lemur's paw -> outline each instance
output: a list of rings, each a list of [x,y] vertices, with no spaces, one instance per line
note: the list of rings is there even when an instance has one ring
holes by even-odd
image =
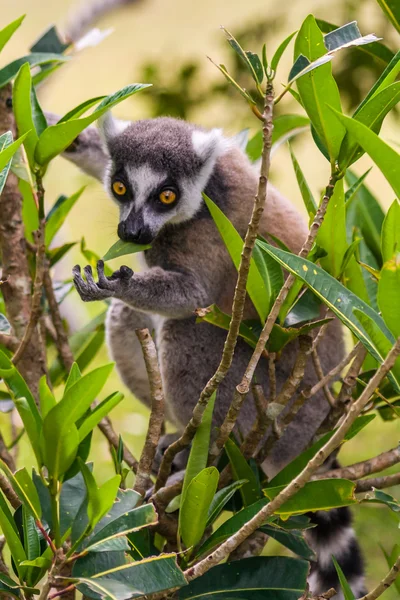
[[[123,266],[109,277],[104,274],[104,262],[100,259],[97,264],[98,282],[96,283],[93,277],[92,268],[89,266],[84,267],[85,281],[81,274],[81,268],[77,264],[73,269],[73,280],[76,288],[82,300],[85,302],[104,300],[115,296],[117,292],[121,292],[122,288],[126,285],[133,275],[133,271],[129,267]]]

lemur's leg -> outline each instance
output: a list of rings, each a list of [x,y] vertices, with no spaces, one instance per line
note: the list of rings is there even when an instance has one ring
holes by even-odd
[[[106,325],[107,344],[112,358],[116,363],[117,369],[123,382],[135,396],[142,402],[148,406],[151,404],[149,384],[141,348],[139,341],[135,333],[135,329],[143,328],[147,328],[151,331],[153,327],[151,316],[134,310],[126,304],[118,300],[113,300],[107,314]]]

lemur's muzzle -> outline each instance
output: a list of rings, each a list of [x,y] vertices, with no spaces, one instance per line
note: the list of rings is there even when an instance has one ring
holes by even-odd
[[[154,235],[148,226],[144,222],[142,213],[134,213],[133,211],[128,215],[127,219],[119,223],[118,228],[118,236],[124,241],[143,245],[151,243],[154,239]]]

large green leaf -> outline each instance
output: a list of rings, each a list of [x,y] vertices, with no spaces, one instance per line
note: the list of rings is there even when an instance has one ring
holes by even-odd
[[[25,551],[19,537],[18,531],[10,511],[1,491],[0,494],[0,527],[5,538],[9,549],[13,558],[20,579],[22,580],[27,569],[20,564],[27,559]]]
[[[362,123],[377,134],[380,131],[384,118],[400,100],[400,81],[390,85],[378,92],[366,103],[360,108],[353,118]],[[345,136],[340,150],[339,161],[341,168],[346,168],[362,156],[363,151],[358,144],[349,131]]]
[[[0,468],[4,471],[14,490],[23,504],[31,513],[36,520],[40,520],[41,516],[41,507],[38,494],[31,478],[28,473],[27,469],[24,467],[17,471],[13,474],[4,461],[0,459]]]
[[[216,204],[209,198],[203,194],[204,200],[211,214],[233,262],[236,268],[239,268],[241,254],[243,246],[243,241],[233,225]],[[261,320],[264,321],[269,309],[271,296],[271,285],[267,286],[260,273],[253,258],[252,257],[247,282],[247,291],[254,305]]]
[[[338,157],[342,140],[345,134],[345,128],[337,124],[330,113],[327,105],[327,101],[339,111],[341,111],[341,106],[339,92],[335,81],[332,75],[332,69],[330,64],[325,64],[297,80],[297,86],[302,102],[311,122],[323,144],[327,149],[332,162]],[[295,47],[295,59],[300,55],[307,57],[310,61],[314,61],[325,55],[326,51],[323,41],[323,36],[317,24],[313,15],[309,15],[305,20],[296,38]]]
[[[40,445],[40,437],[41,425],[38,425],[29,403],[26,398],[15,398],[14,403],[23,424],[39,466],[42,466],[42,459]]]
[[[340,275],[344,256],[348,245],[346,239],[346,214],[345,207],[343,178],[336,183],[332,197],[329,202],[325,216],[316,238],[316,243],[326,251],[327,256],[320,260],[321,264],[332,276],[336,278]]]
[[[74,118],[68,121],[59,123],[49,127],[43,132],[36,147],[35,158],[40,165],[45,165],[56,156],[65,150],[81,132],[110,109],[122,101],[145,88],[149,87],[150,84],[131,84],[111,95],[106,97],[89,116],[81,118]]]
[[[88,467],[80,460],[80,466],[85,482],[87,490],[87,497],[88,501],[87,506],[87,514],[89,522],[89,531],[93,531],[94,528],[104,516],[105,516],[112,506],[117,495],[118,490],[121,478],[119,474],[105,482],[102,486],[98,487],[94,478],[94,477]]]
[[[179,600],[193,600],[198,598],[204,600],[230,600],[234,599],[253,600],[297,600],[304,593],[309,567],[308,561],[287,557],[265,557],[261,556],[244,559],[214,567],[201,577],[192,581],[188,586],[181,589],[179,595]]]
[[[357,503],[354,493],[356,483],[345,479],[326,479],[309,482],[302,488],[291,498],[285,502],[276,512],[284,518],[293,515],[306,513],[310,511],[327,510],[340,507],[352,505]],[[263,490],[266,496],[271,500],[277,497],[280,492],[284,490],[285,486],[269,487]]]
[[[182,499],[184,499],[186,494],[187,489],[194,477],[198,475],[207,465],[211,431],[213,413],[216,395],[215,391],[211,397],[203,414],[201,423],[197,429],[193,440],[185,472],[182,490]]]
[[[26,63],[21,66],[14,83],[13,90],[13,109],[19,134],[26,134],[26,138],[24,141],[24,145],[29,163],[31,169],[34,165],[34,155],[37,142],[39,138],[36,129],[33,117],[31,100],[32,94],[32,80],[29,63]]]
[[[397,340],[400,335],[400,252],[384,264],[380,273],[380,277],[378,285],[378,303],[380,311],[385,322]]]
[[[106,261],[122,256],[135,253],[142,252],[147,249],[151,248],[151,245],[136,244],[129,242],[125,242],[119,239],[107,252],[104,256],[102,260]]]
[[[86,187],[84,186],[75,193],[68,197],[62,196],[60,197],[52,208],[47,216],[46,221],[45,238],[46,246],[49,246],[54,237],[65,221],[70,211],[80,197]]]
[[[120,392],[115,392],[109,396],[103,401],[88,415],[80,426],[78,430],[79,436],[80,441],[84,440],[89,433],[93,430],[102,419],[110,413],[112,409],[120,403],[125,396]]]
[[[396,196],[400,197],[400,155],[381,139],[372,131],[366,126],[360,122],[346,116],[338,111],[331,108],[332,113],[336,116],[338,121],[344,126],[362,148],[366,151],[382,172],[395,192]]]
[[[9,24],[7,26],[0,30],[0,53],[14,33],[20,26],[26,15],[22,15],[22,16],[18,18]]]
[[[397,0],[377,0],[378,3],[387,17],[391,22],[398,32],[400,32],[400,8],[399,4]]]
[[[244,484],[240,489],[240,491],[244,505],[247,506],[252,504],[260,498],[261,493],[258,480],[252,469],[244,457],[239,448],[231,439],[228,439],[225,445],[225,450],[228,456],[231,466],[234,479],[237,481],[245,479],[248,483]]]
[[[215,467],[209,467],[202,470],[190,481],[181,505],[179,516],[179,529],[181,537],[187,548],[191,548],[199,542],[204,532],[207,522],[209,509],[218,485],[219,473]]]
[[[110,586],[113,594],[115,590],[112,586],[117,583],[123,583],[125,587],[124,593],[126,594],[126,586],[130,587],[131,592],[131,596],[127,596],[114,595],[117,600],[127,600],[139,590],[141,595],[148,595],[165,589],[169,589],[183,586],[187,583],[184,575],[177,565],[176,560],[176,554],[164,554],[158,557],[152,557],[122,565],[109,568],[103,572],[99,569],[94,573],[89,575],[90,579],[94,584]],[[80,559],[74,566],[73,571],[73,577],[83,577],[88,578],[86,571],[89,570],[81,567],[86,563]],[[79,585],[78,588],[84,595],[94,596],[91,593],[87,594],[87,585]],[[120,554],[116,552],[113,552],[108,555]],[[102,557],[106,557],[107,553],[102,553]],[[107,596],[106,597],[113,598],[113,596]]]
[[[45,53],[33,53],[16,60],[12,62],[0,70],[0,87],[4,86],[14,78],[23,64],[28,63],[32,67],[56,62],[60,63],[68,60],[70,58],[59,54]]]
[[[257,241],[257,244],[272,256],[276,257],[277,261],[294,275],[299,278],[326,304],[363,344],[375,359],[382,364],[390,347],[395,343],[395,339],[383,320],[378,313],[340,283],[319,267],[308,261],[297,256],[273,247],[261,241]],[[388,376],[400,392],[400,363],[398,360]],[[371,338],[371,331],[366,330],[366,322],[379,334]]]
[[[42,425],[42,420],[34,399],[25,381],[11,361],[9,357],[5,353],[0,350],[0,375],[4,380],[7,386],[14,398],[26,398],[31,412],[33,416],[39,432]]]
[[[382,226],[381,245],[382,257],[384,262],[389,261],[396,253],[400,252],[400,203],[396,198],[390,207],[387,213]]]

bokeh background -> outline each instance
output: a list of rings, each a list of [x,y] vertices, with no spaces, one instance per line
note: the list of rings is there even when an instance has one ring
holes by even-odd
[[[122,103],[114,111],[120,118],[135,119],[168,114],[189,119],[205,126],[223,127],[228,135],[234,135],[245,127],[256,133],[259,124],[240,97],[229,89],[207,56],[225,64],[240,78],[244,77],[219,28],[222,24],[249,48],[258,52],[265,41],[270,56],[282,39],[298,28],[308,13],[340,25],[357,18],[363,34],[375,32],[395,51],[398,47],[398,36],[385,20],[375,0],[203,0],[199,2],[184,0],[140,0],[106,15],[95,25],[101,28],[114,28],[113,33],[97,46],[80,51],[39,89],[39,98],[44,109],[61,114],[88,98],[112,92],[131,82],[153,82],[153,88]],[[56,244],[84,238],[88,247],[102,256],[116,240],[117,211],[99,184],[80,173],[77,168],[60,158],[53,161],[45,180],[47,204],[49,208],[61,193],[68,195],[84,185],[88,186],[57,237]],[[66,24],[90,0],[82,0],[81,4],[68,0],[0,0],[1,28],[25,12],[28,17],[1,54],[1,66],[25,54],[33,42],[54,22],[63,33]],[[388,552],[400,538],[394,515],[378,505],[358,508],[354,511],[357,531],[365,554],[369,586],[377,583],[387,569],[380,545]],[[349,112],[357,105],[383,67],[353,48],[334,59],[333,68],[341,88],[344,109]],[[397,444],[400,436],[400,420],[382,424],[377,420],[343,448],[341,459],[344,464],[366,459]],[[148,413],[126,389],[126,398],[112,415],[114,424],[136,456],[140,453],[147,424]],[[295,140],[295,152],[314,194],[318,196],[329,175],[328,164],[305,133]],[[271,181],[303,211],[303,207],[287,148],[283,145],[273,156]],[[73,291],[62,304],[71,332],[78,331],[94,316],[104,310],[104,305],[85,305]],[[102,481],[113,474],[113,468],[106,441],[96,432],[92,448],[96,476]],[[366,181],[386,208],[393,199],[393,193],[384,179],[374,168]],[[57,279],[69,278],[73,263],[87,263],[80,253],[78,244],[57,266]],[[396,144],[400,127],[395,113],[384,122],[383,137]],[[277,79],[277,87],[286,80],[293,54],[289,49],[282,60]],[[22,438],[18,460],[30,467],[33,461]],[[288,94],[279,107],[279,112],[300,111]],[[9,417],[0,413],[0,429],[7,440],[11,435]],[[107,385],[104,395],[124,387],[115,373]],[[355,167],[360,175],[370,164],[365,156]],[[95,362],[100,364],[108,360],[105,347],[98,355]],[[398,598],[397,592],[391,588],[382,596],[387,600]],[[267,545],[267,553],[282,551],[276,544]]]

